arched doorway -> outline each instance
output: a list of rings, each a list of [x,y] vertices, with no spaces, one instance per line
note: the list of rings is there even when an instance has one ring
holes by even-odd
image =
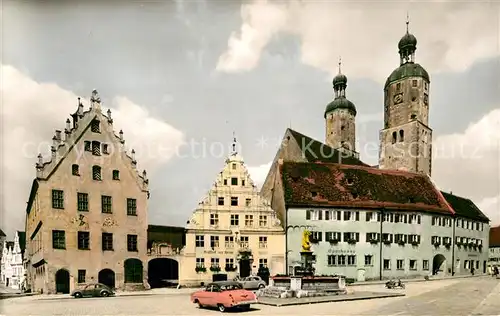
[[[152,288],[164,287],[178,284],[179,274],[179,265],[177,261],[173,259],[167,258],[157,258],[149,261],[148,266],[148,282]]]
[[[135,258],[131,258],[124,261],[124,267],[125,283],[143,283],[143,265],[141,260]]]
[[[100,271],[98,275],[98,282],[108,286],[109,287],[113,289],[114,287],[115,289],[115,274],[113,270],[109,269],[104,269]]]
[[[61,269],[56,272],[55,276],[56,288],[56,293],[70,294],[70,275],[68,271],[64,269]]]
[[[439,273],[440,272],[445,271],[446,265],[446,258],[441,254],[436,254],[433,259],[432,274],[435,275]]]

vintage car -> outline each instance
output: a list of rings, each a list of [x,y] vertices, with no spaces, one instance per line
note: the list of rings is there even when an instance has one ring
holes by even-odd
[[[266,287],[266,282],[263,280],[258,276],[249,276],[242,279],[238,279],[237,281],[241,284],[244,289],[251,290],[261,289]]]
[[[105,297],[114,296],[115,294],[113,290],[107,286],[103,284],[99,283],[91,283],[93,284],[88,284],[81,288],[74,290],[71,294],[74,298],[91,297]]]
[[[210,307],[217,307],[219,311],[223,312],[231,308],[240,308],[244,310],[248,310],[251,304],[257,303],[257,297],[253,292],[243,289],[240,283],[232,281],[221,281],[208,284],[204,290],[197,291],[191,295],[191,301],[199,306],[199,308]]]

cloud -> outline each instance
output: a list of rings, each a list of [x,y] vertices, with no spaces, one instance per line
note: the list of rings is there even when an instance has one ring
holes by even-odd
[[[2,65],[0,70],[2,77],[2,84],[0,92],[2,99],[1,121],[3,126],[2,133],[2,174],[1,180],[4,185],[1,193],[2,209],[2,226],[8,234],[12,234],[15,229],[24,230],[25,204],[28,198],[31,182],[35,176],[36,155],[40,152],[47,154],[55,129],[64,129],[66,119],[76,110],[77,102],[77,95],[70,91],[65,90],[54,83],[38,83],[12,66]],[[153,116],[143,107],[134,103],[123,96],[119,96],[112,99],[111,108],[116,134],[122,128],[127,147],[135,149],[139,167],[152,171],[170,160],[174,155],[175,149],[184,143],[184,134],[167,123]],[[103,103],[103,111],[107,110],[105,97]],[[85,108],[88,103],[84,101]]]
[[[268,163],[253,167],[252,166],[248,166],[248,170],[252,180],[253,180],[255,185],[259,188],[261,188],[264,182],[266,177],[270,170],[272,162]]]
[[[489,217],[491,221],[490,225],[493,226],[499,226],[500,224],[500,193],[498,196],[494,197],[486,198],[477,204],[480,209],[484,213]]]
[[[500,195],[500,108],[490,112],[478,121],[470,124],[465,132],[440,136],[435,139],[433,146],[433,168],[432,175],[438,186],[445,191],[452,191],[457,194],[471,198],[477,203],[485,198]]]
[[[424,2],[399,3],[391,2],[375,2],[317,1],[313,2],[291,1],[276,3],[263,0],[241,5],[242,22],[239,33],[233,32],[229,37],[227,50],[219,57],[217,70],[227,72],[247,71],[256,67],[264,50],[273,38],[283,33],[295,35],[301,40],[302,63],[333,73],[337,71],[338,56],[342,56],[343,68],[347,74],[357,77],[366,77],[381,81],[387,76],[387,69],[394,68],[399,65],[397,44],[405,31],[406,11],[410,12],[411,17],[410,30],[418,39],[417,52],[417,61],[427,68],[437,72],[444,71],[462,71],[468,68],[475,60],[498,55],[500,5],[488,3]]]

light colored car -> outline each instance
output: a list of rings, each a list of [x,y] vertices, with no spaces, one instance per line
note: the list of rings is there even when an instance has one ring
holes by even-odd
[[[237,282],[231,281],[220,281],[208,284],[204,290],[201,290],[191,294],[191,301],[199,306],[199,308],[210,307],[217,307],[219,311],[223,312],[231,308],[240,308],[247,311],[250,307],[250,304],[254,304],[258,302],[256,296],[253,292],[243,289],[241,285]]]
[[[241,285],[242,283],[243,288],[246,289],[250,290],[261,289],[266,287],[266,282],[263,280],[258,276],[249,276],[239,280],[238,281]]]
[[[100,283],[93,283],[87,285],[72,292],[71,294],[74,298],[91,297],[105,297],[114,296],[115,294],[112,289],[105,285]]]

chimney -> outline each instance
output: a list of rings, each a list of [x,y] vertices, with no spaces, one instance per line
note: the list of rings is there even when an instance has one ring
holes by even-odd
[[[69,118],[67,118],[66,123],[65,132],[68,133],[70,132],[71,128],[70,122],[71,123]]]
[[[123,134],[123,130],[120,130],[119,133],[119,137],[121,142],[123,143],[124,141]]]
[[[111,124],[113,122],[111,114],[111,110],[109,109],[108,108],[107,113],[108,120]]]
[[[41,166],[39,167],[43,166],[43,157],[41,153],[40,152],[37,158],[38,158],[37,166]]]
[[[55,136],[56,140],[60,142],[62,140],[61,136],[61,132],[60,130],[56,130],[55,132]]]
[[[137,164],[135,157],[135,151],[133,148],[131,151],[132,164],[135,169]]]

